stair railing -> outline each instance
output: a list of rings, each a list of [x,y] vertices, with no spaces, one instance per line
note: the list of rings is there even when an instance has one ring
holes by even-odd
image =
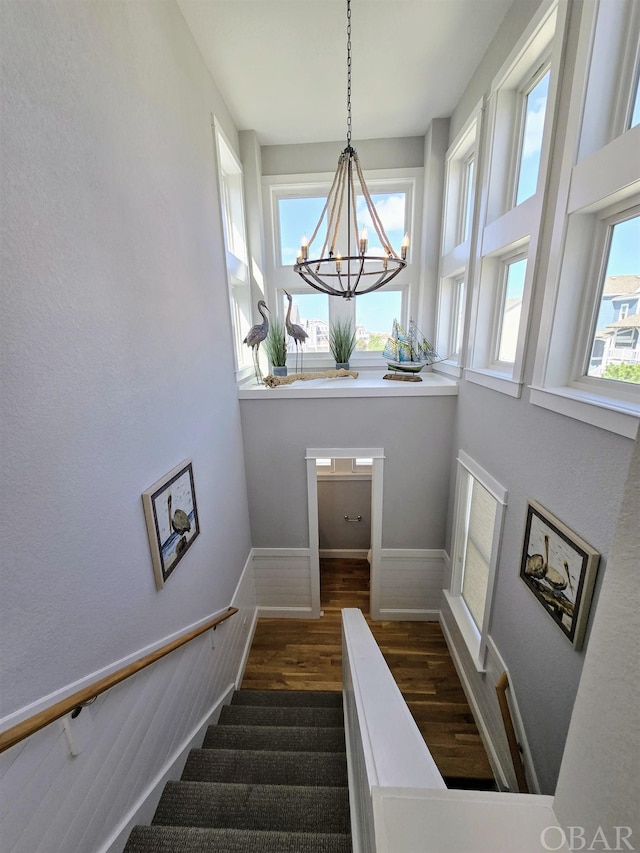
[[[98,696],[137,673],[209,630],[214,629],[221,623],[239,611],[237,607],[229,607],[227,610],[196,628],[186,632],[170,642],[134,662],[87,686],[8,729],[0,734],[0,752],[5,751],[36,732],[71,712],[77,716],[85,705],[89,704]]]

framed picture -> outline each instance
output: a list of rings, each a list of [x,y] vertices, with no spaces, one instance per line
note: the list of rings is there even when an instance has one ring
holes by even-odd
[[[185,460],[144,492],[142,497],[157,588],[161,589],[168,578],[185,555],[200,532],[195,492],[192,465],[191,460]]]
[[[520,576],[539,601],[577,650],[581,649],[600,556],[594,549],[535,501],[530,500],[528,506],[520,572]]]

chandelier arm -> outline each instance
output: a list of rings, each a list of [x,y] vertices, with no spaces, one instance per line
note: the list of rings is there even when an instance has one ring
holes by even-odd
[[[390,275],[387,270],[383,271],[375,283],[364,290],[361,290],[356,293],[354,291],[354,295],[364,295],[377,289],[385,285],[394,278],[404,267],[404,265],[400,265],[395,271],[392,271]]]
[[[351,198],[353,222],[354,246],[358,247],[359,245],[358,225],[357,218],[357,199],[355,189],[355,183],[353,171],[350,172],[351,190]],[[354,158],[357,163],[357,156],[354,151]]]
[[[331,255],[335,255],[335,249],[338,237],[344,203],[344,194],[346,183],[346,179],[345,166],[346,160],[343,160],[339,184],[334,202],[334,213],[335,219],[334,230],[331,241],[330,248]]]
[[[360,255],[359,260],[359,269],[356,275],[355,283],[352,289],[352,292],[354,296],[362,293],[362,291],[357,291],[357,289],[363,274],[365,265],[365,257]]]
[[[341,284],[341,290],[337,290],[327,283],[326,280],[317,276],[309,266],[297,265],[296,272],[312,287],[322,293],[338,296],[344,296],[345,291]]]
[[[338,164],[325,206],[325,211],[332,201],[331,208],[327,222],[327,230],[320,254],[321,259],[325,257],[329,248],[332,253],[335,249],[335,234],[337,234],[336,217],[336,211],[338,208],[338,201],[344,168],[344,157],[342,153],[338,160]],[[334,232],[334,237],[331,246],[329,245],[332,229]],[[320,224],[319,222],[316,231]]]
[[[365,182],[360,163],[358,158],[356,158],[356,166],[361,186],[365,197],[365,201],[373,222],[374,228],[380,240],[382,248],[388,253],[397,258],[399,256],[390,243],[377,210],[374,204],[367,186]]]
[[[323,208],[315,228],[307,245],[311,246],[317,235],[328,208],[337,183],[340,172],[340,168],[341,156],[338,159],[338,167],[334,176],[333,177],[333,181]],[[323,257],[327,249],[328,235],[325,239],[320,256]],[[329,220],[327,226],[327,236],[329,233],[333,213],[329,215]]]

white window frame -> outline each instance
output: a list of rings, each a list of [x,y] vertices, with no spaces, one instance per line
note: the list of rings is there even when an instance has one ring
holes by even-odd
[[[240,161],[224,133],[218,121],[214,117],[212,122],[218,174],[218,178],[225,247],[225,259],[232,331],[234,339],[234,355],[237,381],[241,381],[249,377],[254,369],[250,349],[242,343],[251,324],[250,319],[246,329],[242,328],[239,321],[239,314],[243,305],[249,319],[251,315],[251,282],[248,261],[249,255],[245,206],[243,169]],[[228,177],[233,176],[240,195],[232,199]],[[236,228],[241,228],[240,246],[234,236]]]
[[[486,668],[486,657],[497,568],[499,558],[504,516],[508,495],[507,490],[463,450],[458,452],[451,562],[451,578],[450,589],[445,591],[445,596],[477,671],[484,672]],[[484,612],[481,627],[477,626],[462,596],[464,558],[467,542],[467,512],[469,488],[473,479],[493,496],[496,502],[496,510]]]
[[[481,166],[478,233],[474,248],[473,275],[467,349],[467,363],[463,376],[468,380],[514,397],[521,397],[532,299],[549,162],[567,10],[565,0],[547,0],[541,4],[529,26],[494,79],[487,101],[487,114],[481,145],[484,153]],[[518,175],[526,99],[529,89],[549,68],[551,69],[536,193],[514,207]],[[496,361],[498,327],[494,321],[496,300],[501,286],[501,259],[526,250],[527,265],[514,363]]]
[[[263,181],[264,210],[267,238],[267,303],[281,311],[280,293],[286,289],[291,295],[319,293],[294,274],[290,265],[280,263],[280,244],[278,214],[278,203],[281,198],[327,195],[335,175],[328,173],[264,176]],[[396,169],[366,171],[365,176],[370,194],[401,192],[407,193],[407,229],[411,240],[405,269],[388,285],[378,292],[399,292],[401,296],[401,314],[398,319],[405,327],[411,318],[417,317],[419,305],[423,168],[400,168]],[[347,300],[329,296],[329,326],[339,320],[351,320],[355,325],[357,300],[366,296]],[[350,366],[357,369],[382,367],[384,363],[382,352],[353,351]],[[304,364],[312,369],[324,369],[335,366],[331,354],[327,353],[304,353]],[[316,227],[314,221],[309,227]]]
[[[640,169],[637,156],[640,149],[640,125],[627,130],[640,60],[640,5],[632,1],[615,4],[584,4],[572,87],[565,96],[569,99],[566,140],[563,146],[558,195],[551,239],[549,266],[530,397],[532,403],[627,437],[635,438],[640,420],[640,389],[628,383],[585,376],[594,318],[598,309],[608,250],[608,232],[613,223],[629,217],[640,205]],[[603,116],[602,109],[610,104],[609,115]]]
[[[445,162],[445,182],[437,306],[435,348],[443,359],[435,365],[434,370],[459,378],[462,374],[465,340],[464,327],[468,317],[467,303],[470,291],[470,256],[477,219],[477,199],[478,177],[480,169],[479,142],[483,105],[481,101],[476,107],[460,132],[447,151]],[[463,315],[462,341],[460,348],[456,347],[458,314],[457,289],[461,280],[465,281],[465,309]],[[474,161],[473,187],[469,187],[469,162]],[[471,189],[473,195],[470,220],[467,213],[468,193]]]
[[[502,341],[502,333],[504,324],[508,281],[510,266],[523,260],[528,264],[527,251],[521,249],[500,258],[500,270],[497,281],[494,315],[494,325],[491,337],[494,348],[491,367],[496,370],[507,371],[513,362],[500,359],[499,354]]]

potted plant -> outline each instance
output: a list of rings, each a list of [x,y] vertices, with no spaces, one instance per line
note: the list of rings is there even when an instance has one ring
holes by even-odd
[[[330,349],[336,363],[336,369],[344,368],[348,370],[350,356],[355,348],[356,342],[355,331],[352,322],[348,320],[338,320],[330,327]]]
[[[287,376],[286,360],[287,356],[287,345],[284,324],[275,318],[270,325],[268,334],[265,340],[265,345],[270,363],[271,363],[273,375],[280,376]]]

